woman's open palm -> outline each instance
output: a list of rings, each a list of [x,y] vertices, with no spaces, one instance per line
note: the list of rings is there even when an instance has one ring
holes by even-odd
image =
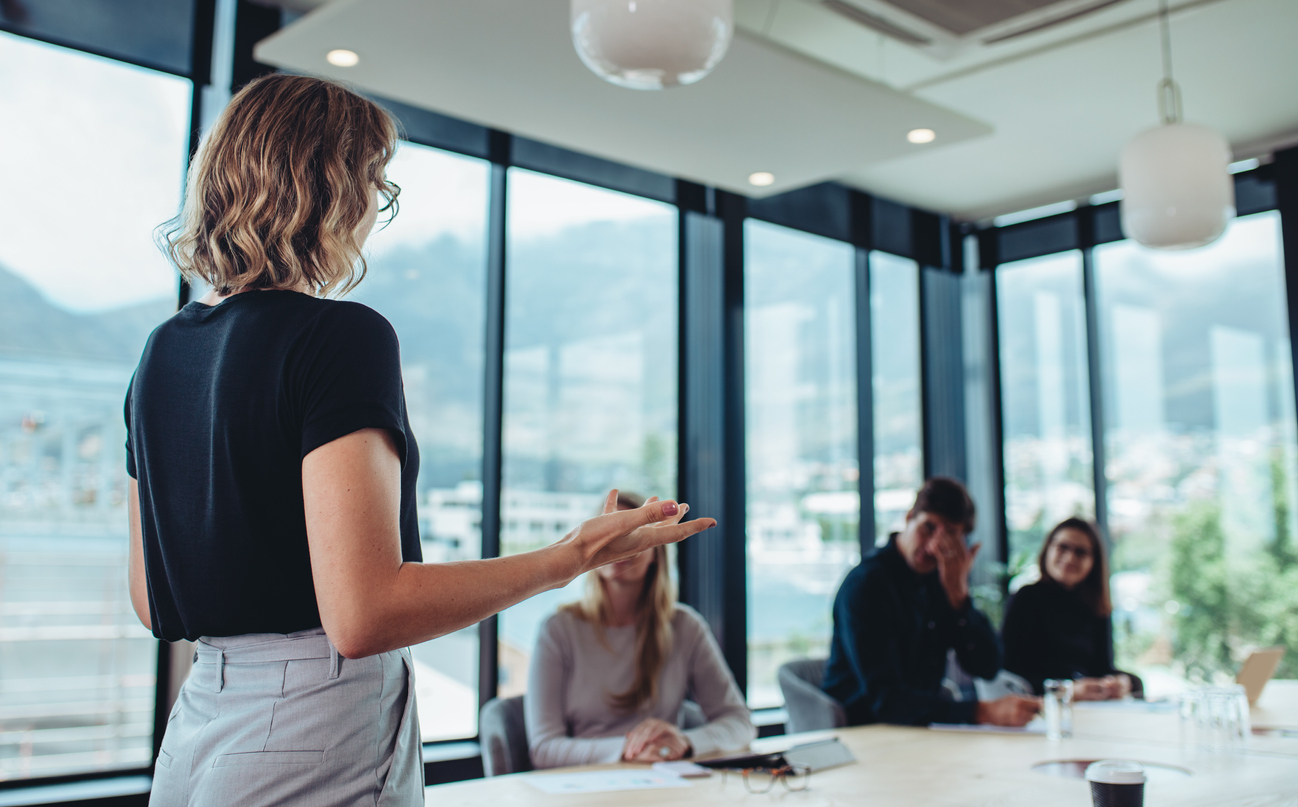
[[[686,523],[680,523],[689,510],[688,505],[651,497],[642,507],[628,510],[617,510],[617,492],[615,488],[608,495],[601,515],[583,522],[559,543],[572,541],[589,560],[582,572],[624,559],[660,545],[675,543],[716,525],[716,520],[709,518],[702,518]]]

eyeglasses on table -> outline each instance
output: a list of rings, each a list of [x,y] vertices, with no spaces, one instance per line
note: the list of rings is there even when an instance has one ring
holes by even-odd
[[[809,788],[812,769],[806,765],[786,765],[770,767],[754,767],[738,769],[722,769],[724,783],[733,774],[740,775],[748,792],[756,794],[768,793],[774,788],[777,782],[781,783],[787,791],[802,791]]]

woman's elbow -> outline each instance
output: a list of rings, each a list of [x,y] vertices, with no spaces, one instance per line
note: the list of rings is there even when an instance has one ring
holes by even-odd
[[[360,659],[378,654],[394,648],[387,647],[378,629],[367,620],[362,618],[342,619],[335,618],[323,620],[325,632],[330,642],[340,655],[348,659]]]
[[[132,600],[132,606],[135,614],[145,629],[152,631],[151,616],[146,602],[142,604],[133,595]]]

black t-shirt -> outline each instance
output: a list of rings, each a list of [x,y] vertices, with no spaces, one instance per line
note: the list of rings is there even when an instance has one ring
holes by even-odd
[[[321,626],[310,567],[301,480],[301,460],[315,448],[365,427],[385,428],[392,433],[402,460],[400,511],[401,544],[404,561],[421,561],[415,498],[419,459],[405,407],[397,335],[383,316],[362,304],[320,299],[292,291],[252,291],[232,296],[215,307],[192,302],[152,332],[126,396],[127,472],[138,481],[150,608],[154,635],[170,641],[252,633],[287,633]]]
[[[1100,677],[1115,673],[1111,620],[1109,616],[1096,614],[1075,591],[1069,591],[1049,578],[1020,588],[1007,604],[1002,631],[1006,669],[1023,677],[1040,693],[1045,679],[1070,679],[1082,677]]]

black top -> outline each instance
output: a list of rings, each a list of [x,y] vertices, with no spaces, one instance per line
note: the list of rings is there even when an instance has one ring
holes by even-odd
[[[1023,677],[1040,693],[1045,679],[1071,679],[1085,677],[1100,677],[1115,673],[1111,618],[1097,614],[1074,592],[1064,588],[1052,580],[1048,579],[1022,587],[1007,603],[1002,632],[1006,669]]]
[[[154,635],[170,641],[252,633],[287,633],[321,626],[309,562],[301,474],[302,459],[315,448],[365,427],[389,429],[402,459],[400,521],[403,559],[421,561],[415,497],[419,460],[405,408],[397,336],[388,321],[362,304],[319,299],[292,291],[252,291],[230,297],[215,307],[192,302],[151,333],[126,398],[127,472],[138,481],[150,610]]]
[[[952,608],[936,572],[920,575],[910,568],[896,546],[894,534],[888,545],[866,558],[848,574],[838,592],[833,607],[833,636],[822,689],[844,704],[850,725],[880,722],[908,725],[974,722],[976,702],[951,702],[941,697],[941,686],[946,670],[948,650],[954,648],[961,665],[970,674],[990,679],[1000,670],[1000,653],[995,633],[987,618],[967,601],[959,611]]]

